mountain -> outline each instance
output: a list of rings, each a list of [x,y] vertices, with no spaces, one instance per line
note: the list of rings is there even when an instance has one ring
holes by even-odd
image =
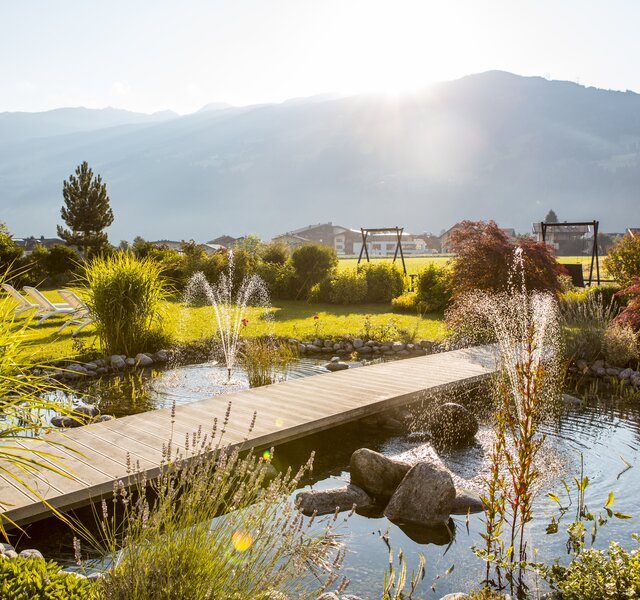
[[[310,98],[305,101],[200,111],[191,115],[115,122],[103,114],[85,119],[86,109],[67,109],[66,126],[55,133],[50,121],[40,130],[11,122],[15,113],[0,114],[0,125],[15,134],[6,138],[0,128],[0,217],[16,235],[49,234],[60,221],[62,181],[85,159],[107,184],[116,221],[108,233],[114,242],[140,235],[150,239],[210,239],[222,233],[257,232],[265,238],[310,223],[328,221],[354,227],[403,226],[412,231],[440,231],[463,219],[491,219],[525,233],[553,207],[561,220],[600,220],[602,231],[619,231],[640,221],[640,96],[632,92],[609,91],[535,77],[522,77],[502,72],[489,72],[439,84],[401,97],[370,95]],[[37,113],[33,122],[51,113]]]

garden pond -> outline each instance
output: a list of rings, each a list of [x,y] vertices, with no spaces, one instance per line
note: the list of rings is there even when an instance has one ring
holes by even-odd
[[[594,546],[602,548],[613,538],[630,549],[635,544],[631,534],[638,530],[640,483],[640,398],[618,390],[586,388],[574,393],[584,398],[582,403],[568,403],[544,424],[546,442],[540,456],[541,486],[537,491],[534,518],[528,529],[529,559],[549,562],[559,557],[561,562],[568,562],[565,528],[574,514],[570,511],[562,520],[557,535],[548,535],[545,530],[557,508],[546,494],[552,490],[566,499],[562,479],[570,484],[580,473],[582,459],[585,474],[589,479],[585,501],[594,514],[601,509],[610,490],[615,494],[614,510],[632,515],[630,519],[612,520],[599,531]],[[381,537],[386,531],[392,548],[404,551],[410,571],[417,566],[419,552],[426,556],[426,574],[418,589],[420,597],[437,598],[452,591],[467,591],[481,582],[484,576],[484,563],[472,553],[471,546],[482,546],[483,514],[453,516],[454,537],[436,536],[420,530],[401,529],[378,514],[354,515],[338,528],[347,546],[344,573],[351,581],[348,592],[366,598],[378,598],[390,552]],[[393,434],[360,423],[344,425],[276,448],[272,463],[279,469],[302,463],[315,450],[313,477],[303,482],[306,488],[326,488],[344,485],[349,480],[348,467],[351,453],[362,446],[388,455],[412,460],[427,459],[442,463],[453,473],[456,484],[480,493],[483,477],[487,475],[492,436],[486,389],[481,387],[462,401],[475,412],[481,423],[474,445],[460,450],[438,451],[417,431]],[[119,416],[189,402],[248,387],[246,375],[238,367],[228,383],[225,368],[211,362],[94,381],[80,391],[78,397],[96,403],[103,413]],[[72,535],[52,519],[28,527],[29,540],[21,543],[37,549],[74,569]],[[322,360],[302,359],[288,372],[290,378],[327,373]]]

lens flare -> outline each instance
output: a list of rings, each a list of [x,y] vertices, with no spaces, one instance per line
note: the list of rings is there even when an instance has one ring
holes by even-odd
[[[239,531],[235,531],[232,535],[232,544],[236,551],[240,552],[244,552],[248,550],[252,545],[253,541],[251,534],[246,532]]]
[[[282,428],[284,425],[284,420],[280,418],[278,418],[275,420],[275,424],[278,428]]]
[[[271,458],[271,454],[269,450],[265,450],[262,455],[262,458],[266,461],[267,461]]]

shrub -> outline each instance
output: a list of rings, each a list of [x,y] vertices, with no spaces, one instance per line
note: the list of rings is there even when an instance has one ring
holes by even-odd
[[[233,450],[220,446],[221,430],[214,425],[213,432],[188,434],[184,450],[177,450],[175,444],[169,443],[168,455],[158,470],[162,475],[149,485],[150,494],[141,493],[132,498],[123,487],[114,489],[113,504],[104,500],[97,524],[102,539],[87,536],[107,558],[118,554],[119,561],[107,572],[103,585],[106,599],[154,600],[158,599],[205,598],[235,599],[316,598],[333,582],[341,563],[342,551],[333,529],[333,520],[316,523],[305,521],[289,498],[310,468],[310,462],[296,473],[273,474],[270,451],[259,458],[252,454],[243,458],[238,447]],[[144,488],[144,479],[140,477],[139,487]]]
[[[620,298],[624,298],[627,302],[625,306],[615,319],[615,324],[629,328],[635,331],[640,331],[640,277],[635,277],[626,288],[616,293],[615,297]]]
[[[241,351],[241,359],[247,373],[250,387],[256,387],[267,385],[286,380],[291,363],[298,357],[297,349],[286,343],[267,338],[247,338]]]
[[[270,297],[274,299],[290,299],[296,296],[296,279],[295,270],[289,261],[283,263],[271,262],[263,262],[259,267],[257,273],[264,281],[269,292]]]
[[[405,278],[402,271],[393,263],[387,262],[381,262],[379,263],[368,263],[359,267],[359,271],[364,274],[367,284],[367,292],[366,301],[372,303],[390,303],[392,299],[402,294],[405,287]]]
[[[47,600],[61,599],[70,600],[87,600],[100,598],[98,585],[85,578],[78,578],[75,573],[60,571],[61,567],[56,562],[39,559],[17,557],[13,559],[0,559],[0,598],[24,600],[38,599]]]
[[[432,263],[419,273],[417,280],[417,295],[419,299],[424,305],[426,312],[437,312],[445,310],[451,302],[452,290],[450,270],[445,267],[439,267]]]
[[[424,302],[419,301],[417,292],[413,291],[408,291],[397,297],[392,299],[391,303],[394,310],[400,312],[410,312],[414,313],[419,312],[425,312],[426,308]]]
[[[627,326],[613,324],[607,328],[604,335],[603,344],[603,349],[605,358],[609,364],[624,367],[633,361],[637,361],[639,357],[638,341],[638,337],[634,330]]]
[[[277,241],[273,241],[262,246],[261,256],[263,262],[283,265],[289,260],[291,252],[289,246],[282,242]]]
[[[328,247],[317,244],[307,244],[295,249],[292,254],[291,259],[292,264],[295,271],[297,291],[296,298],[307,297],[313,286],[332,276],[336,269],[338,260],[334,250]]]
[[[19,260],[22,255],[22,249],[14,243],[11,235],[4,222],[0,222],[0,272],[4,273]]]
[[[604,261],[604,266],[612,277],[622,286],[628,286],[634,277],[640,277],[640,237],[637,236],[625,235],[610,249],[608,254]]]
[[[162,320],[163,303],[169,291],[162,277],[162,266],[150,258],[139,259],[130,254],[118,253],[110,257],[94,259],[85,265],[83,280],[89,286],[87,302],[90,311],[96,320],[96,330],[103,351],[110,354],[124,354],[132,357],[139,352],[154,350],[154,346],[161,345],[165,335]]]
[[[366,300],[368,287],[367,280],[363,274],[354,270],[348,271],[338,272],[330,281],[329,298],[330,302],[337,304],[360,304]]]
[[[513,268],[515,245],[509,240],[504,232],[492,221],[463,221],[460,228],[453,231],[451,235],[451,244],[456,256],[452,260],[452,276],[455,296],[460,297],[473,290],[494,291],[504,291],[508,289]],[[530,238],[523,238],[517,240],[517,247],[521,248],[524,271],[525,287],[530,291],[548,291],[559,294],[563,289],[558,277],[566,272],[562,266],[558,264],[551,252],[551,248]]]
[[[616,600],[622,598],[634,598],[640,596],[640,555],[637,547],[628,552],[615,542],[610,542],[607,552],[590,548],[583,550],[567,567],[557,566],[553,567],[549,578],[553,588],[560,593],[561,598],[568,600]]]

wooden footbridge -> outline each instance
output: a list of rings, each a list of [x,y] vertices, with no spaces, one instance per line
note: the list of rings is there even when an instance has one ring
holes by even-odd
[[[483,346],[391,362],[308,377],[212,398],[178,406],[172,423],[171,409],[156,410],[65,431],[48,433],[41,440],[19,444],[25,448],[29,447],[56,455],[59,461],[51,463],[71,477],[43,469],[23,476],[34,493],[16,485],[7,474],[0,472],[0,511],[15,523],[24,524],[50,516],[51,510],[43,500],[62,511],[86,505],[112,493],[114,481],[127,479],[130,464],[137,464],[152,478],[157,475],[163,449],[173,431],[172,443],[175,448],[184,442],[185,434],[195,432],[201,425],[204,431],[210,431],[215,416],[222,423],[230,400],[232,408],[224,440],[231,445],[244,444],[244,447],[267,448],[393,408],[427,395],[434,396],[487,378],[496,368],[497,356],[495,347]],[[255,425],[247,441],[247,433],[254,411],[258,411]]]

